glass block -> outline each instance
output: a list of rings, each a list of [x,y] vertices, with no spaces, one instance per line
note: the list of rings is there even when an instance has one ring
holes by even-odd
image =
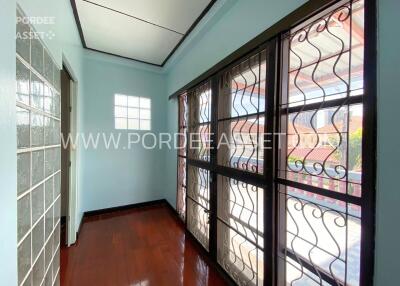
[[[55,149],[53,148],[49,149],[46,149],[45,152],[45,176],[47,177],[54,173],[54,167],[55,153]]]
[[[52,265],[53,271],[53,275],[56,275],[54,274],[58,273],[60,266],[60,251],[61,250],[57,249],[53,259]]]
[[[52,139],[53,119],[49,117],[44,117],[44,121],[45,137],[45,145],[47,146],[52,145]]]
[[[60,286],[60,273],[57,273],[57,275],[54,282],[54,286]]]
[[[44,106],[44,85],[43,83],[35,74],[31,73],[31,83],[30,90],[31,102],[31,106],[32,106],[41,110],[43,110]]]
[[[60,118],[61,104],[61,99],[60,94],[56,93],[54,93],[53,100],[53,109],[52,113],[53,113],[55,117]]]
[[[44,179],[44,151],[42,150],[40,151],[38,151],[32,152],[32,184],[33,186],[37,184]]]
[[[23,18],[23,17],[18,11],[17,13],[17,17],[16,38],[16,49],[17,53],[29,63],[30,63],[30,29],[29,25],[24,23]]]
[[[60,92],[61,90],[61,72],[55,65],[54,76],[54,86],[56,89],[56,90]]]
[[[19,149],[22,148],[26,148],[30,147],[30,132],[29,128],[30,118],[30,114],[29,110],[17,107],[16,115],[17,133],[17,145]]]
[[[38,220],[44,213],[44,184],[42,184],[33,190],[31,195],[32,201],[32,223],[35,224]]]
[[[55,158],[54,172],[56,172],[60,170],[61,168],[61,149],[60,147],[56,147],[54,153],[55,151],[55,156],[54,160]]]
[[[60,172],[58,173],[54,176],[54,198],[56,198],[61,192],[61,174]]]
[[[53,196],[53,177],[52,177],[46,181],[45,184],[45,209],[47,210],[53,202],[54,201]]]
[[[38,72],[43,75],[44,70],[43,69],[43,50],[44,52],[43,46],[40,41],[39,39],[33,38],[31,41],[31,58],[32,56],[31,63],[32,67]]]
[[[53,123],[52,136],[52,145],[60,145],[61,143],[61,136],[60,138],[61,128],[60,121],[56,120],[53,119]]]
[[[18,248],[18,284],[21,284],[24,278],[25,278],[29,271],[31,266],[31,235],[28,235]]]
[[[31,225],[31,208],[30,199],[30,195],[29,193],[26,195],[18,200],[17,206],[18,226],[18,240],[19,242],[30,229]]]
[[[45,48],[44,53],[44,74],[43,72],[44,77],[48,80],[50,84],[53,84],[53,62],[47,50]]]
[[[23,286],[34,286],[36,285],[32,284],[32,273],[30,273],[25,281],[22,285]]]
[[[54,111],[53,104],[53,96],[54,94],[52,89],[46,84],[44,84],[44,111],[48,113],[52,113],[53,109]]]
[[[60,243],[60,222],[56,227],[54,231],[54,239],[53,244],[54,242],[53,248],[54,252],[59,247]]]
[[[42,218],[36,225],[33,229],[32,232],[32,256],[33,260],[35,260],[39,254],[44,245],[44,218]]]
[[[53,207],[54,213],[54,224],[56,224],[60,218],[61,212],[61,198],[62,197],[58,198],[54,205],[54,209]]]
[[[31,116],[31,144],[33,147],[37,147],[44,146],[44,119],[43,115],[38,114],[32,111]]]
[[[53,244],[52,237],[50,238],[46,244],[45,249],[45,265],[46,269],[51,265],[51,263],[50,265],[53,255]],[[50,273],[51,271],[51,266],[50,268]]]
[[[47,239],[50,235],[53,229],[53,207],[52,207],[46,212],[45,217],[45,239]]]
[[[44,253],[43,251],[40,255],[40,256],[33,267],[32,273],[32,277],[33,285],[41,285],[41,283],[43,280],[45,272]]]
[[[52,267],[51,266],[46,274],[44,284],[44,286],[52,286],[53,275],[52,271]]]
[[[29,69],[25,67],[25,66],[22,62],[17,59],[16,62],[16,89],[17,101],[21,102],[27,105],[29,105],[29,99],[30,79],[30,73]]]
[[[28,153],[21,153],[17,155],[17,191],[18,195],[29,189],[30,185],[30,178],[31,174],[30,170],[31,160],[31,155],[28,151]]]

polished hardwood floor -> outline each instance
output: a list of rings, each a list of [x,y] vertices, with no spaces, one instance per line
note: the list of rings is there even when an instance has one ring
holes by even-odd
[[[227,285],[215,269],[210,264],[199,248],[185,233],[183,226],[169,208],[163,205],[119,211],[85,218],[76,244],[70,248],[62,247],[61,252],[61,285],[83,286],[112,286],[145,286],[152,285],[159,286],[166,285],[170,286],[179,285],[201,286],[212,285]]]

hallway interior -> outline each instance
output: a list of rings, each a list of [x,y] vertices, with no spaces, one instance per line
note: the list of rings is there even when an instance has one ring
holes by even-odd
[[[69,248],[61,247],[61,285],[72,285],[76,286],[91,285],[107,286],[118,285],[133,285],[137,286],[156,285],[162,286],[175,285],[226,285],[224,281],[214,269],[198,245],[186,235],[182,224],[169,207],[165,204],[143,207],[89,216],[84,218],[79,237],[76,244]]]

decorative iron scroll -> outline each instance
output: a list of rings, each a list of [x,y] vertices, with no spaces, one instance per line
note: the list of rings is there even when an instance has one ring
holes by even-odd
[[[189,106],[188,129],[189,132],[188,137],[188,153],[190,159],[206,161],[210,161],[210,144],[211,122],[211,86],[210,82],[207,82],[188,92],[188,108]]]
[[[263,173],[263,155],[264,157],[263,138],[265,117],[266,75],[266,51],[264,50],[242,61],[235,66],[229,69],[221,76],[218,109],[219,140],[220,144],[218,159],[218,164],[255,173]]]
[[[359,285],[360,277],[361,211],[360,203],[362,195],[361,178],[363,103],[364,2],[356,1],[340,2],[290,31],[283,39],[283,59],[284,83],[280,109],[280,133],[288,135],[283,137],[278,172],[283,184],[279,186],[279,205],[285,208],[285,215],[278,220],[281,230],[279,241],[285,247],[279,257],[284,263],[286,285]]]
[[[262,285],[263,277],[263,218],[262,214],[263,206],[263,189],[246,183],[222,176],[218,176],[218,181],[218,248],[218,261],[222,267],[226,270],[239,285]]]
[[[187,124],[187,98],[185,93],[179,96],[179,138],[178,161],[178,167],[177,198],[177,211],[182,220],[185,220],[186,210],[186,152],[186,148]]]
[[[187,222],[187,226],[189,230],[198,240],[206,249],[208,249],[209,231],[209,208],[210,210],[209,201],[210,197],[209,182],[209,171],[204,169],[197,168],[189,165],[188,170],[188,183],[187,194],[188,198],[187,203],[188,203]]]

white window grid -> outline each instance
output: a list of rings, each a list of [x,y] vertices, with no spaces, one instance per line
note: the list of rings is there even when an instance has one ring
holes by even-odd
[[[119,94],[115,94],[114,101],[114,107],[115,129],[130,130],[151,130],[151,99],[144,97],[127,95]]]

